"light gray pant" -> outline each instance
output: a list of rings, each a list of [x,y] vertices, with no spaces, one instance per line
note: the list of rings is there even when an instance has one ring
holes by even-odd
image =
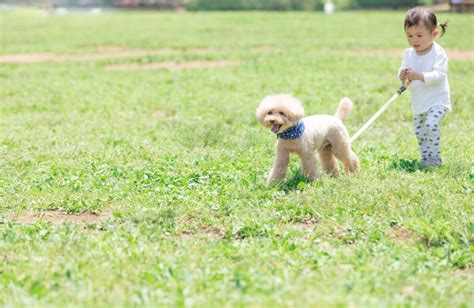
[[[448,110],[445,106],[433,106],[426,112],[414,116],[414,129],[420,149],[421,161],[421,165],[428,166],[440,166],[442,162],[440,144],[441,144],[440,135],[440,124]]]

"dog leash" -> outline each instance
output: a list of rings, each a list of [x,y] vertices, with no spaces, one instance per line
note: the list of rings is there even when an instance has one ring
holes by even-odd
[[[390,99],[390,100],[385,103],[365,124],[351,137],[351,142],[354,142],[371,124],[387,109],[390,104],[394,101],[407,89],[411,82],[412,81],[408,81],[402,86],[400,88]]]

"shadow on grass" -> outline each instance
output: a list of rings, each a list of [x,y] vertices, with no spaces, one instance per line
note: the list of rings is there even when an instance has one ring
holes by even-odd
[[[296,190],[302,191],[310,182],[306,177],[305,178],[299,169],[294,171],[292,176],[288,179],[279,184],[279,189],[287,193],[291,191],[298,191]]]
[[[403,171],[411,173],[418,171],[427,172],[430,168],[423,167],[418,160],[412,160],[400,159],[398,160],[394,160],[389,164],[389,168],[391,169]]]

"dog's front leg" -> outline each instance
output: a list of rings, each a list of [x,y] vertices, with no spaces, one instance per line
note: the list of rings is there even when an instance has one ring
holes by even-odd
[[[316,159],[314,153],[310,152],[307,152],[303,153],[299,153],[299,154],[301,161],[302,172],[304,176],[308,178],[311,181],[318,177],[317,167],[316,163]]]
[[[280,182],[284,177],[286,174],[288,168],[289,162],[290,153],[286,150],[282,149],[279,149],[277,146],[276,153],[276,160],[273,167],[272,168],[268,177],[266,183],[269,184]]]

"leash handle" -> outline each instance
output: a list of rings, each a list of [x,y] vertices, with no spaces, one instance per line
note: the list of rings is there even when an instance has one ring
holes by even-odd
[[[407,81],[406,79],[403,84],[403,87],[402,85],[398,91],[397,90],[398,95],[401,95],[408,87],[411,83],[413,81],[409,80]]]
[[[401,95],[407,88],[408,87],[401,86],[399,90],[397,91],[398,95]]]

